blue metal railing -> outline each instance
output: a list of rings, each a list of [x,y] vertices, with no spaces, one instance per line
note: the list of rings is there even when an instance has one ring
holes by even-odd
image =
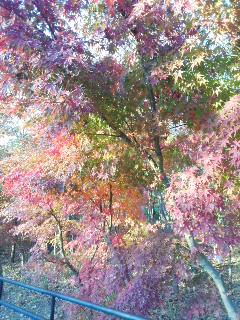
[[[147,319],[116,310],[112,309],[85,301],[81,300],[55,292],[36,287],[32,286],[13,280],[5,278],[0,276],[0,307],[1,305],[18,313],[27,316],[32,319],[39,320],[46,320],[46,319],[29,311],[9,303],[6,301],[2,300],[3,288],[4,283],[7,283],[16,286],[44,295],[51,297],[50,320],[55,320],[55,311],[56,299],[68,302],[99,312],[106,314],[110,316],[113,316],[119,319],[134,320],[147,320]]]

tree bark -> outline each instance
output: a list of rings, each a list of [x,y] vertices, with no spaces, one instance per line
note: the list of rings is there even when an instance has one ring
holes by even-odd
[[[201,253],[197,253],[197,259],[199,264],[203,269],[212,279],[217,288],[228,315],[229,319],[234,320],[238,320],[240,319],[240,315],[237,311],[236,307],[230,297],[228,296],[226,287],[224,283],[220,273],[219,272],[212,264],[205,255]],[[193,237],[194,236],[189,235],[186,239],[189,247],[191,251],[195,250],[197,249],[197,245]]]
[[[232,257],[231,248],[230,251],[228,259],[228,275],[230,287],[232,286],[233,280],[233,272],[232,261]]]
[[[13,245],[12,243],[11,250],[11,263],[14,263],[15,262],[16,248],[16,243],[14,243]]]
[[[57,217],[53,212],[54,211],[50,211],[50,215],[54,218],[57,224],[59,234],[60,250],[62,257],[64,262],[73,273],[77,276],[79,275],[79,272],[73,265],[69,260],[67,257],[64,246],[64,242],[62,226],[60,221]]]
[[[111,233],[113,226],[113,197],[112,186],[110,182],[109,187],[109,204],[110,220],[110,225],[109,229],[110,233]]]

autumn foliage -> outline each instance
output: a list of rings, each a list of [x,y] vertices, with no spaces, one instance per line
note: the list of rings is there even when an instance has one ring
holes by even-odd
[[[228,293],[219,271],[229,256],[239,245],[239,202],[238,196],[240,163],[239,124],[240,117],[239,74],[239,5],[237,1],[166,1],[144,0],[134,1],[116,0],[98,1],[0,0],[0,106],[2,114],[22,120],[29,138],[2,161],[3,191],[8,200],[1,210],[1,217],[7,224],[17,221],[8,234],[16,234],[33,242],[29,264],[37,270],[53,264],[70,271],[69,283],[77,287],[80,298],[155,319],[201,319],[210,315],[221,320],[227,313],[230,319],[239,319],[234,297]],[[83,313],[71,309],[71,319],[80,319]],[[175,315],[170,307],[176,304]],[[86,310],[85,317],[92,317]]]

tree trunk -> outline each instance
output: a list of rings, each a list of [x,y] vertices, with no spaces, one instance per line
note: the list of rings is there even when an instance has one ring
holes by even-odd
[[[21,265],[23,268],[25,260],[24,257],[24,251],[21,251],[20,256]]]
[[[11,263],[13,263],[15,262],[16,250],[16,243],[14,243],[13,245],[12,243],[11,250],[11,259],[10,257]]]
[[[79,272],[68,259],[65,251],[64,244],[63,229],[61,223],[61,222],[54,213],[53,211],[49,211],[50,215],[54,218],[57,224],[58,230],[59,240],[60,252],[62,256],[64,262],[68,267],[74,274],[74,275],[78,276],[79,274]]]
[[[197,253],[197,259],[199,264],[203,269],[212,279],[218,290],[221,297],[223,303],[226,309],[229,319],[234,320],[239,320],[240,316],[233,302],[229,296],[228,296],[226,288],[224,283],[219,272],[211,263],[207,258],[206,256],[201,253]],[[197,249],[197,246],[195,241],[193,237],[189,235],[186,239],[189,247],[191,251]]]
[[[0,247],[0,276],[3,276],[3,256],[2,258],[3,254],[3,247]]]
[[[233,273],[232,260],[232,256],[231,249],[229,254],[228,261],[228,276],[230,287],[232,287],[233,279]]]

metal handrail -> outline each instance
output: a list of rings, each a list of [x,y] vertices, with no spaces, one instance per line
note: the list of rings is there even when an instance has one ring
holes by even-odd
[[[133,315],[120,311],[109,308],[78,299],[73,297],[64,295],[59,293],[47,290],[29,285],[13,280],[6,278],[0,276],[0,305],[4,306],[16,312],[27,316],[32,319],[39,320],[44,320],[45,318],[34,314],[26,310],[21,308],[2,300],[3,286],[4,282],[7,283],[41,294],[46,295],[51,297],[51,305],[50,320],[54,320],[56,299],[68,302],[99,312],[112,316],[114,316],[120,319],[133,320],[146,320],[148,319]]]

